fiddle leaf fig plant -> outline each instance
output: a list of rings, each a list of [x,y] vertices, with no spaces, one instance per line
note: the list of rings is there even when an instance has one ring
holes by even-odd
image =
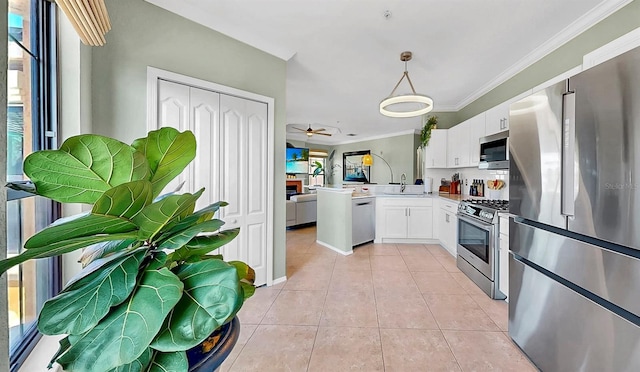
[[[211,253],[239,235],[239,229],[221,230],[224,222],[214,217],[219,208],[226,206],[227,202],[217,202],[195,212],[196,203],[204,189],[191,193],[160,195],[163,189],[186,168],[196,155],[196,139],[190,131],[180,132],[172,128],[161,128],[129,145],[114,139],[97,135],[82,135],[68,138],[58,150],[37,151],[25,158],[24,171],[34,185],[8,184],[13,188],[24,190],[64,203],[86,203],[92,206],[90,212],[57,221],[26,241],[23,253],[0,261],[0,274],[29,259],[52,257],[83,248],[81,272],[68,282],[62,292],[44,304],[38,318],[37,328],[46,335],[65,335],[49,367],[56,361],[67,371],[140,371],[155,370],[188,371],[186,351],[204,341],[216,330],[234,317],[246,299],[254,293],[255,272],[246,264],[238,261],[225,262],[222,256]]]

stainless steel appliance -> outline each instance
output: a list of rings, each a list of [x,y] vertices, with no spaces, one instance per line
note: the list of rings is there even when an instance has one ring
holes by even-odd
[[[458,219],[457,266],[464,273],[486,293],[493,299],[504,299],[505,295],[500,292],[498,283],[499,257],[498,251],[499,235],[499,218],[498,213],[508,210],[508,200],[490,200],[474,199],[462,201],[459,206],[457,215]]]
[[[480,155],[478,169],[509,169],[509,131],[505,131],[486,137],[480,138]]]
[[[542,371],[640,371],[640,47],[511,105],[510,120],[510,213],[517,216],[510,221],[509,335]]]
[[[375,197],[361,197],[352,199],[352,245],[354,246],[368,242],[373,241],[375,237]]]

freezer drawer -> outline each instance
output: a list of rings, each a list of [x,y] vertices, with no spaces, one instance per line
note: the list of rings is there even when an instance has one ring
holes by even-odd
[[[509,301],[509,335],[542,371],[627,372],[640,370],[640,327],[613,313],[510,256],[510,268],[511,276]]]
[[[616,305],[640,317],[640,259],[606,249],[602,247],[577,240],[556,233],[531,226],[527,224],[519,223],[512,219],[510,223],[509,249],[518,255],[611,303]]]

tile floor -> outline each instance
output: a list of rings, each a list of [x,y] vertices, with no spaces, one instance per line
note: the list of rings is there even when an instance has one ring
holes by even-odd
[[[315,226],[287,231],[287,282],[271,287],[259,288],[239,313],[241,328],[240,340],[222,367],[222,371],[516,371],[532,371],[536,370],[507,336],[507,303],[490,299],[456,268],[455,261],[440,245],[370,244],[356,248],[353,255],[342,256],[315,243]]]

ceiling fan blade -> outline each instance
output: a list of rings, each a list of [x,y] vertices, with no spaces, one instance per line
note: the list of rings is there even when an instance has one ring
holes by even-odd
[[[322,129],[317,129],[311,131],[318,133],[316,132],[326,131],[326,129],[324,128],[320,128]]]
[[[306,132],[308,131],[306,129],[302,129],[294,127],[291,128],[299,131]]]
[[[332,136],[332,134],[328,133],[316,133],[318,132],[314,133],[318,135],[328,136]]]

